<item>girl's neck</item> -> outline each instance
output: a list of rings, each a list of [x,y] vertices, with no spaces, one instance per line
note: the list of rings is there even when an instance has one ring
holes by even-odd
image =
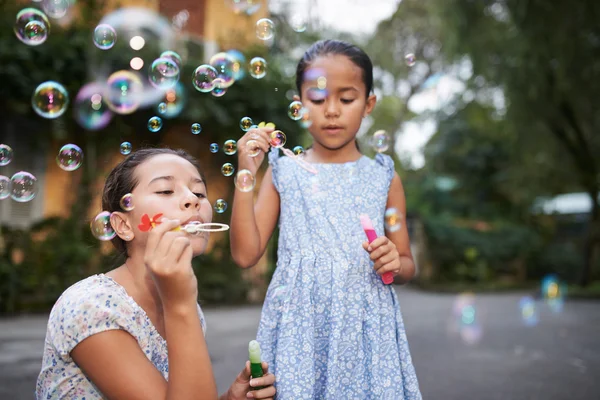
[[[351,162],[361,159],[362,155],[356,146],[355,142],[352,142],[342,148],[332,150],[324,147],[317,143],[314,143],[312,147],[307,151],[305,160],[310,163],[331,163],[333,164]]]
[[[142,308],[153,313],[162,314],[162,303],[159,294],[150,274],[144,264],[143,258],[133,255],[128,257],[122,266],[108,274],[126,289],[126,290]]]

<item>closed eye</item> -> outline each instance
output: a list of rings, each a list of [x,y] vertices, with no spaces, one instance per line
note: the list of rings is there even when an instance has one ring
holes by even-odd
[[[194,195],[195,195],[199,198],[206,198],[206,195],[202,193],[194,193]]]
[[[341,102],[345,104],[349,104],[353,102],[355,100],[353,99],[341,99]]]
[[[167,190],[163,191],[160,191],[156,192],[156,194],[167,195],[173,194],[173,191],[171,190]]]

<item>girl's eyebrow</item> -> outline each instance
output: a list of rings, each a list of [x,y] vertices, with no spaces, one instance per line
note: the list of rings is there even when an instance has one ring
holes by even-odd
[[[149,186],[156,181],[163,180],[169,181],[173,181],[175,179],[174,176],[158,176],[160,177],[156,177],[151,180],[148,185]],[[189,180],[193,183],[204,183],[202,179],[195,177],[193,177]]]

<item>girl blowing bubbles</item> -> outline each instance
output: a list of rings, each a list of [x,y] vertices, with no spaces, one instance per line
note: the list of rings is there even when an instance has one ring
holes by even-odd
[[[372,93],[372,65],[368,56],[356,46],[338,41],[322,41],[316,43],[307,51],[297,67],[297,88],[304,106],[308,111],[313,124],[308,128],[314,142],[303,158],[317,171],[303,168],[290,157],[280,157],[276,148],[269,153],[269,165],[254,205],[253,194],[236,191],[232,208],[231,241],[233,259],[243,268],[253,266],[263,254],[278,220],[280,229],[277,266],[265,299],[257,339],[262,345],[264,359],[269,361],[277,378],[276,386],[279,399],[420,399],[421,395],[412,362],[397,297],[392,287],[382,283],[381,275],[390,270],[400,281],[410,281],[415,271],[406,227],[368,243],[359,218],[360,213],[369,215],[377,232],[382,233],[385,209],[393,207],[405,213],[405,197],[399,176],[395,173],[392,158],[380,154],[373,160],[361,154],[355,139],[362,121],[373,109],[377,98]],[[239,167],[255,173],[269,148],[269,129],[248,132],[238,143]],[[249,157],[245,143],[256,136],[263,151],[258,157]],[[326,76],[326,97],[317,87],[317,76]]]
[[[164,149],[145,149],[133,153],[113,169],[107,178],[102,197],[103,209],[112,213],[110,222],[117,235],[112,243],[126,255],[126,263],[106,274],[95,275],[77,283],[65,291],[52,309],[48,324],[42,368],[37,384],[37,399],[102,399],[153,400],[217,399],[217,391],[204,335],[205,325],[203,314],[197,303],[197,282],[191,264],[192,258],[205,252],[209,234],[194,236],[173,229],[192,221],[211,222],[212,214],[204,179],[196,160],[183,151]],[[273,398],[275,392],[272,373],[253,380],[252,385],[267,387],[254,391],[250,385],[250,366],[248,362],[230,388],[220,399]],[[135,209],[124,213],[119,206],[120,200],[127,193],[132,193]],[[143,215],[153,216],[163,212],[164,218],[152,222],[152,230],[140,223]]]

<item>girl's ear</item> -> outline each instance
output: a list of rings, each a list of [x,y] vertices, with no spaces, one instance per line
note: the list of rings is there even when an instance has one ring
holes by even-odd
[[[116,211],[111,213],[110,219],[111,225],[117,235],[122,239],[126,241],[132,240],[134,236],[134,231],[131,225],[126,213]]]
[[[369,116],[372,111],[376,103],[376,96],[375,94],[371,94],[367,99],[365,108],[363,116],[363,118]]]

